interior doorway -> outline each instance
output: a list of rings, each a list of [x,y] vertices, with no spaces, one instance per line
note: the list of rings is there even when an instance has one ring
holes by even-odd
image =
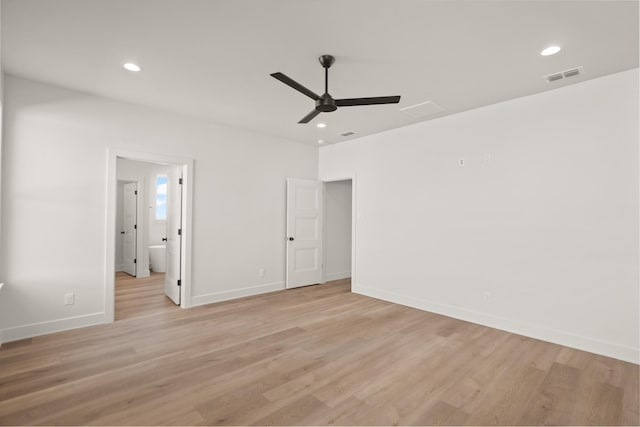
[[[109,154],[108,229],[105,287],[106,322],[149,314],[150,310],[162,310],[177,306],[189,307],[190,291],[190,245],[192,160],[167,156],[113,149]]]
[[[287,179],[286,248],[286,289],[328,282],[339,281],[351,284],[354,273],[355,247],[355,218],[352,213],[355,209],[355,194],[353,190],[354,177],[328,181],[321,181],[302,179]]]
[[[324,280],[328,282],[337,281],[350,282],[352,270],[352,210],[353,202],[352,179],[327,182],[324,183],[325,193],[324,214]]]
[[[181,255],[179,231],[182,213],[181,205],[182,199],[180,166],[118,158],[116,162],[116,174],[118,179],[117,196],[115,265],[116,269],[115,288],[115,320],[132,317],[138,314],[148,312],[148,308],[167,298],[176,305],[180,305],[180,267]]]

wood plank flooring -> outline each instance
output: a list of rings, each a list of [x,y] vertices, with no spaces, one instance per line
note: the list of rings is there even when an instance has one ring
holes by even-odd
[[[635,365],[350,293],[349,280],[278,292],[183,310],[158,296],[162,279],[155,275],[145,283],[120,277],[117,290],[117,322],[5,344],[0,349],[0,425],[389,425],[639,425],[639,368]]]
[[[122,272],[116,273],[115,294],[115,319],[116,321],[158,313],[173,308],[179,308],[168,299],[164,293],[164,285],[165,273],[151,273],[151,276],[147,278],[136,278],[127,274]]]

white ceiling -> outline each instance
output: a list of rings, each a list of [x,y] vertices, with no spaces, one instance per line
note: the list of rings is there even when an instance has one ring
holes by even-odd
[[[334,143],[422,121],[399,112],[400,108],[430,100],[446,109],[438,117],[638,67],[638,1],[531,1],[303,0],[2,0],[2,59],[5,72],[109,97],[210,119],[217,122],[315,145],[318,138]],[[337,61],[330,71],[329,92],[336,98],[402,95],[401,104],[343,108],[321,115],[308,125],[296,123],[313,108],[313,101],[269,76],[278,70],[320,94],[323,90],[323,71],[316,58],[322,54],[333,54]],[[542,76],[583,65],[585,75],[553,83],[545,83]],[[551,43],[563,47],[556,56],[542,57],[538,53]],[[121,65],[128,61],[137,62],[144,70],[136,75],[122,69]],[[348,139],[337,135],[350,130],[357,133]],[[327,122],[327,129],[317,129],[314,123]]]

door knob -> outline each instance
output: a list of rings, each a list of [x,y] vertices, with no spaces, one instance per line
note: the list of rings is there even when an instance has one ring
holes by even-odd
[[[167,240],[167,238],[165,237],[161,239],[163,240],[161,241],[166,242]]]
[[[290,241],[294,241],[294,237],[289,237],[288,240]]]
[[[120,234],[125,234],[125,231],[121,231]]]

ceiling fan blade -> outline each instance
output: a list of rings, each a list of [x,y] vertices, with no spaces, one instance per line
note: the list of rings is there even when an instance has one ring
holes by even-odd
[[[401,96],[387,96],[385,97],[375,97],[361,98],[339,99],[335,100],[336,105],[340,107],[349,106],[376,105],[374,104],[388,104],[399,103]]]
[[[315,109],[308,114],[297,123],[302,124],[307,123],[310,121],[314,118],[321,112]]]
[[[280,72],[276,72],[271,74],[270,75],[285,84],[302,93],[316,101],[320,98],[317,94],[302,85]]]

